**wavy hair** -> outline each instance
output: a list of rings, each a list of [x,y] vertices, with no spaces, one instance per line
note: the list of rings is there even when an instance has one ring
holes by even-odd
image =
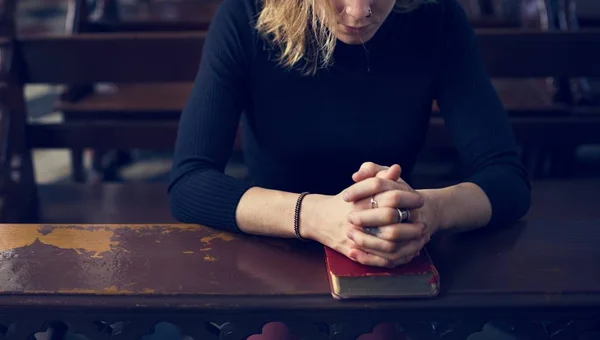
[[[333,53],[337,38],[331,28],[336,27],[337,17],[334,9],[329,0],[262,0],[263,5],[256,24],[257,31],[279,50],[278,62],[285,67],[290,68],[300,65],[303,72],[308,75],[313,74],[320,68],[324,68],[331,64]],[[434,2],[438,0],[397,0],[393,11],[402,12],[408,12],[427,2]]]

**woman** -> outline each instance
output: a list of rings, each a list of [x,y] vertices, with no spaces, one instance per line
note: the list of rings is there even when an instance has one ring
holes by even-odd
[[[278,237],[297,237],[322,243],[365,265],[393,267],[407,262],[416,256],[434,233],[512,223],[525,214],[529,207],[530,187],[515,146],[506,114],[485,71],[474,33],[463,10],[455,0],[224,0],[215,16],[205,42],[203,57],[191,96],[181,118],[169,191],[173,215],[182,222],[197,223],[225,230]],[[410,173],[424,142],[433,100],[436,100],[461,157],[473,172],[461,183],[441,189],[415,190],[410,187]],[[239,181],[223,173],[242,116],[244,154],[251,182]]]

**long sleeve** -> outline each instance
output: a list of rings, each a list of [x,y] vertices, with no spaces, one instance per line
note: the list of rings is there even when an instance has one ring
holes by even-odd
[[[169,188],[169,196],[172,214],[178,220],[185,223],[195,223],[225,230],[238,231],[235,216],[237,206],[241,197],[250,187],[249,183],[234,178],[223,173],[230,156],[241,114],[247,102],[247,73],[252,30],[248,18],[244,11],[244,2],[233,0],[225,0],[220,6],[213,20],[204,44],[202,58],[192,91],[180,119]]]
[[[492,217],[489,225],[502,225],[512,223],[526,214],[530,205],[530,184],[527,178],[527,174],[518,154],[510,123],[505,110],[490,80],[480,53],[476,36],[464,11],[456,0],[444,0],[444,13],[446,41],[444,47],[444,62],[440,70],[437,97],[438,103],[446,125],[463,162],[469,167],[470,173],[466,181],[474,183],[481,187],[491,202],[492,210]]]

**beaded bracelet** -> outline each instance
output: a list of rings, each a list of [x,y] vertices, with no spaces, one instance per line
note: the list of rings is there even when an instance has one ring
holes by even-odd
[[[305,196],[309,194],[309,192],[304,192],[302,193],[301,193],[297,200],[295,209],[294,222],[294,228],[295,234],[297,239],[304,241],[308,241],[300,235],[299,226],[300,215],[300,211],[301,203]]]

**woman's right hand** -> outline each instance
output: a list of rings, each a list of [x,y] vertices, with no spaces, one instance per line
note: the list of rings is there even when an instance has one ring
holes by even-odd
[[[355,246],[354,241],[347,237],[348,232],[353,228],[352,224],[348,221],[348,215],[352,210],[353,204],[344,201],[341,193],[333,196],[315,194],[306,196],[303,201],[300,213],[300,232],[303,237],[318,242],[343,254],[350,257],[351,251]]]

